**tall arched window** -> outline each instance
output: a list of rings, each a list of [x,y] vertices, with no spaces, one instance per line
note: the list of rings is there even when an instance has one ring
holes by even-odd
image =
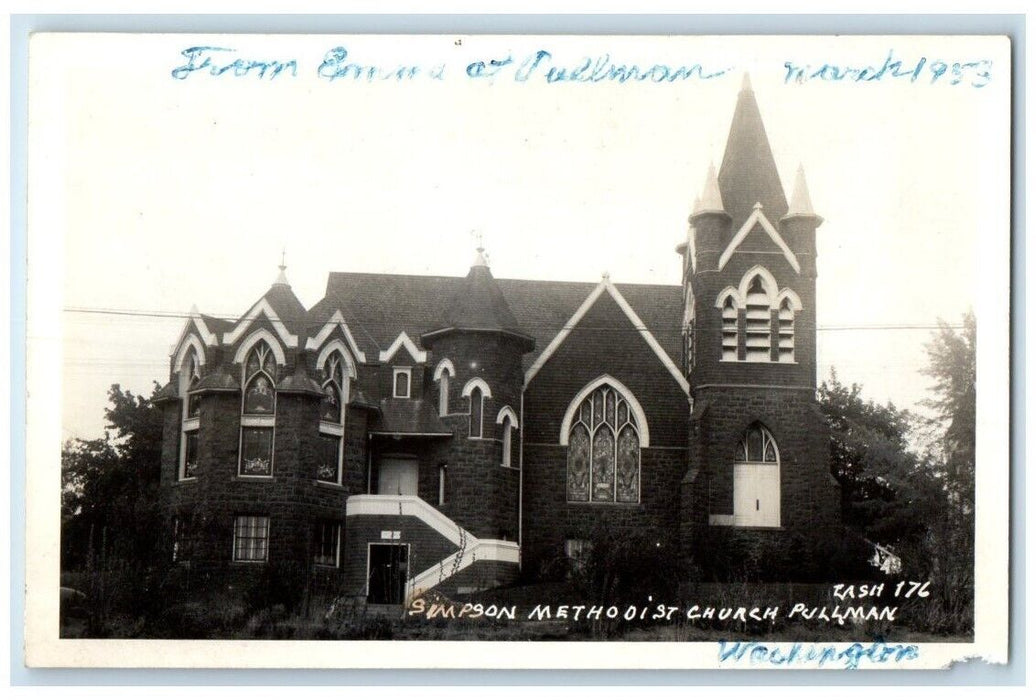
[[[320,406],[320,451],[316,466],[316,479],[332,483],[341,483],[342,444],[344,439],[345,407],[348,400],[348,376],[345,370],[346,364],[345,359],[339,351],[333,351],[326,358],[321,369],[323,395]]]
[[[510,406],[504,406],[499,412],[495,422],[501,426],[501,443],[502,447],[501,458],[501,465],[504,467],[512,467],[513,463],[513,433],[518,427],[518,421],[517,416],[514,411]]]
[[[183,398],[183,408],[181,422],[181,440],[179,480],[192,479],[197,476],[198,464],[198,450],[200,398],[194,391],[200,381],[200,365],[197,350],[193,346],[188,349],[181,365],[179,381]]]
[[[433,379],[438,382],[438,409],[440,417],[449,414],[449,393],[451,380],[455,375],[454,367],[451,361],[447,358],[443,358],[438,364],[433,374]]]
[[[440,416],[447,415],[449,408],[449,390],[450,374],[448,368],[441,373],[439,380],[439,399],[438,403]]]
[[[239,471],[240,476],[263,477],[272,476],[272,465],[276,403],[276,386],[277,368],[275,354],[265,340],[259,340],[250,349],[243,367],[243,386],[241,432],[241,456]]]
[[[482,437],[483,405],[483,394],[481,389],[477,386],[472,388],[469,397],[469,437],[478,438]]]
[[[636,418],[625,398],[610,385],[604,384],[596,389],[583,400],[573,418],[568,438],[567,483],[567,500],[571,502],[608,502],[635,503],[639,501],[640,490],[640,437]]]
[[[734,526],[778,527],[780,523],[780,459],[778,447],[771,433],[758,422],[747,429],[735,447],[733,470],[733,504]]]

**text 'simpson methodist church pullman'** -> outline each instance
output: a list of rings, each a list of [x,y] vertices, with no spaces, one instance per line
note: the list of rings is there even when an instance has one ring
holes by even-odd
[[[172,351],[169,383],[158,396],[165,415],[162,484],[168,510],[170,555],[196,569],[243,577],[258,576],[264,567],[288,565],[326,579],[343,595],[392,604],[433,588],[450,595],[546,576],[562,562],[585,559],[600,532],[632,537],[650,534],[679,567],[719,528],[772,550],[838,526],[838,495],[828,468],[828,436],[816,403],[816,231],[822,219],[814,213],[801,167],[787,199],[748,79],[740,91],[721,167],[711,167],[689,218],[689,238],[676,249],[683,256],[679,286],[494,279],[481,249],[463,278],[331,272],[324,298],[308,311],[296,297],[284,273],[240,319],[232,322],[193,312]]]

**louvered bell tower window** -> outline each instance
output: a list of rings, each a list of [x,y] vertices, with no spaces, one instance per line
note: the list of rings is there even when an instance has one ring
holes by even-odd
[[[770,352],[771,344],[771,320],[769,299],[763,286],[761,278],[757,276],[751,281],[746,301],[746,361],[767,362],[771,360]]]
[[[781,305],[778,314],[779,342],[779,353],[778,358],[780,362],[794,362],[794,312],[790,300],[786,299]]]
[[[722,309],[722,360],[727,361],[736,361],[738,358],[738,313],[733,298],[728,297]]]

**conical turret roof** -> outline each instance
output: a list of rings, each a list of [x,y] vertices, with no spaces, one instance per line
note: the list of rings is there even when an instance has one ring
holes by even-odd
[[[477,256],[466,277],[462,280],[454,293],[449,299],[445,309],[445,320],[448,326],[465,329],[520,331],[515,317],[486,263],[482,249],[479,249]]]

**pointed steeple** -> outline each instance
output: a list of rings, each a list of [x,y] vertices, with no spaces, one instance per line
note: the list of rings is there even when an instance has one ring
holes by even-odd
[[[273,285],[275,286],[281,285],[290,287],[285,273],[286,269],[285,258],[285,250],[282,248],[282,258],[281,263],[278,267],[279,273]]]
[[[726,210],[732,217],[732,227],[736,231],[751,214],[756,203],[761,203],[763,213],[772,222],[778,221],[788,210],[788,206],[749,77],[747,72],[744,77],[731,124],[723,160],[718,176],[719,191]]]
[[[714,164],[710,163],[707,173],[701,197],[696,200],[694,214],[705,213],[722,213],[726,212],[724,205],[724,198],[721,191]]]
[[[787,216],[805,216],[816,217],[809,193],[806,183],[803,166],[800,164],[796,173],[795,181],[789,205]]]

